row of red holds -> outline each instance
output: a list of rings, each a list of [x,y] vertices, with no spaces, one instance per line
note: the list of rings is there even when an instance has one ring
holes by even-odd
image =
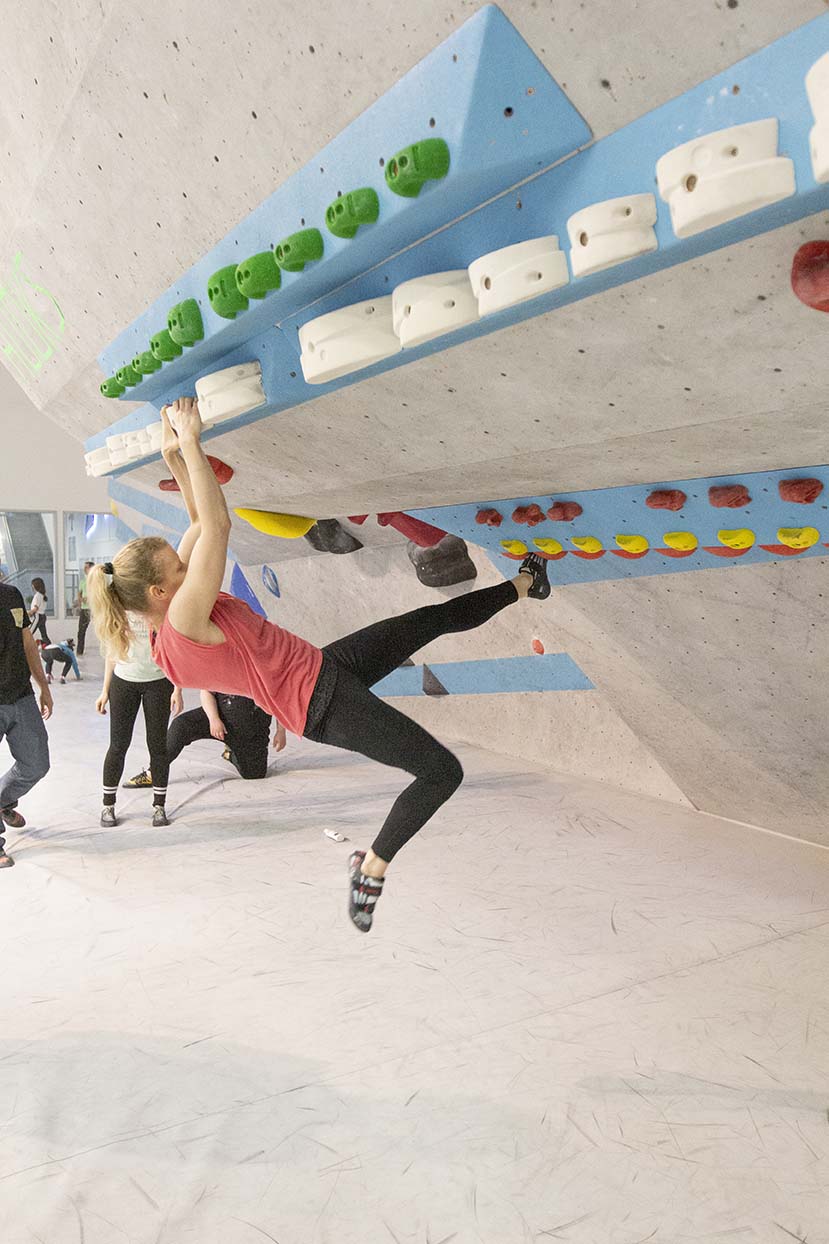
[[[782,500],[789,503],[808,504],[814,502],[824,489],[820,479],[810,478],[782,480],[778,485],[779,494]],[[713,508],[741,508],[750,504],[752,498],[747,488],[741,484],[710,486],[707,499]],[[687,494],[680,489],[658,489],[652,491],[645,500],[648,508],[676,512],[682,509],[687,501]],[[570,501],[555,502],[546,512],[546,517],[553,521],[569,522],[581,515],[583,510],[579,503]],[[545,520],[545,514],[536,502],[526,506],[519,506],[512,512],[512,521],[534,527]],[[475,518],[478,524],[496,527],[501,525],[504,518],[496,508],[479,510]]]
[[[545,520],[570,522],[582,514],[583,510],[579,503],[571,501],[560,501],[552,504],[545,514],[537,503],[517,507],[512,514],[512,521],[518,524],[526,524],[532,528]],[[476,523],[493,527],[500,526],[504,518],[496,508],[480,509],[476,515]]]

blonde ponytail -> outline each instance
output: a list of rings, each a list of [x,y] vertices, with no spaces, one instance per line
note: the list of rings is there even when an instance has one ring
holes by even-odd
[[[159,553],[170,545],[161,537],[135,538],[121,549],[111,563],[95,565],[87,574],[87,586],[90,608],[95,627],[105,655],[115,660],[126,660],[133,638],[127,612],[144,613],[147,608],[147,588],[161,581],[156,559]]]

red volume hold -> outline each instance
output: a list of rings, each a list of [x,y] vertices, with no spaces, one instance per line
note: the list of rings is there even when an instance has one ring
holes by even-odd
[[[687,496],[681,489],[659,489],[651,492],[646,500],[646,506],[653,509],[669,510],[675,512],[683,508],[687,500]]]
[[[731,485],[713,486],[708,489],[709,503],[716,508],[741,508],[748,505],[751,501],[751,497],[746,487],[739,484],[729,484]]]
[[[229,465],[211,455],[207,455],[207,459],[219,484],[224,485],[234,476],[234,470]],[[159,483],[160,490],[165,491],[180,491],[179,486],[175,479],[162,479]]]
[[[520,506],[515,509],[512,514],[512,519],[515,523],[522,524],[526,523],[532,528],[545,520],[545,514],[537,504],[533,503],[528,506]]]
[[[799,300],[809,307],[818,311],[829,312],[829,240],[808,242],[801,246],[794,255],[791,273],[791,285],[793,291]]]
[[[476,515],[476,522],[481,525],[485,524],[490,527],[497,527],[501,525],[502,521],[502,515],[494,508],[479,510]]]
[[[579,503],[572,501],[559,501],[553,503],[547,511],[547,517],[553,521],[562,521],[569,522],[580,516],[583,512],[583,508]]]
[[[823,483],[817,478],[798,478],[779,481],[778,488],[780,498],[786,502],[802,504],[809,504],[815,501],[823,490]]]

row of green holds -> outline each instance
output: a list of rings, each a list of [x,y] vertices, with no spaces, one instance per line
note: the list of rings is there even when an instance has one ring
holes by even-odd
[[[307,263],[321,259],[324,252],[323,237],[317,228],[307,228],[286,237],[271,250],[258,253],[236,265],[227,265],[213,274],[208,283],[208,296],[213,310],[224,318],[232,319],[248,308],[250,299],[261,299],[281,286],[281,271],[302,272]],[[181,353],[184,347],[191,347],[204,336],[202,316],[196,299],[188,299],[176,305],[169,314],[167,328],[152,338],[149,351],[143,352],[101,384],[101,392],[108,397],[117,397]],[[393,192],[403,197],[416,198],[428,180],[441,180],[449,172],[450,158],[448,145],[440,138],[428,138],[404,148],[388,161],[385,170],[385,182]],[[337,237],[352,239],[361,225],[377,222],[380,209],[379,197],[373,188],[364,187],[337,198],[326,208],[326,227]]]
[[[158,371],[164,363],[181,355],[184,347],[191,347],[204,336],[203,322],[198,302],[194,299],[187,299],[174,306],[169,313],[167,328],[155,334],[151,340],[149,349],[136,355],[131,362],[118,369],[114,375],[103,382],[100,387],[102,394],[111,398],[120,397],[128,388],[139,384],[145,377]]]
[[[260,299],[281,286],[281,271],[302,272],[307,263],[321,259],[324,252],[323,237],[317,228],[308,228],[294,233],[275,245],[272,251],[259,252],[237,265],[229,265],[215,272],[208,282],[208,295],[213,310],[224,318],[232,319],[248,308],[250,299]],[[405,197],[416,197],[427,181],[441,179],[447,175],[450,162],[449,147],[443,139],[431,138],[411,145],[399,152],[387,163],[385,177],[386,183],[393,192]],[[325,217],[328,230],[337,237],[352,239],[362,225],[377,222],[380,210],[379,196],[373,188],[363,187],[335,199],[326,210]]]

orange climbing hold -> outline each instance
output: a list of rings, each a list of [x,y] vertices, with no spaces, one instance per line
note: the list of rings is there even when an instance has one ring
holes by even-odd
[[[542,655],[545,653],[545,648],[543,642],[537,638],[533,638],[531,646],[532,650],[535,654]]]
[[[709,488],[708,495],[710,504],[717,508],[741,508],[748,505],[751,501],[751,497],[746,487],[740,484],[728,484],[730,485],[713,486]]]
[[[553,503],[547,511],[547,517],[553,521],[562,521],[569,522],[580,516],[583,512],[583,508],[579,503],[572,501],[560,501]]]
[[[512,514],[512,520],[518,524],[527,524],[532,527],[537,525],[545,520],[545,515],[541,508],[534,503],[527,506],[520,506],[515,509]]]
[[[651,492],[646,500],[647,508],[668,510],[676,512],[683,508],[687,500],[687,496],[681,489],[659,489]]]
[[[785,502],[801,504],[809,504],[815,501],[823,490],[823,484],[818,478],[796,478],[779,481],[778,488],[780,498]]]

